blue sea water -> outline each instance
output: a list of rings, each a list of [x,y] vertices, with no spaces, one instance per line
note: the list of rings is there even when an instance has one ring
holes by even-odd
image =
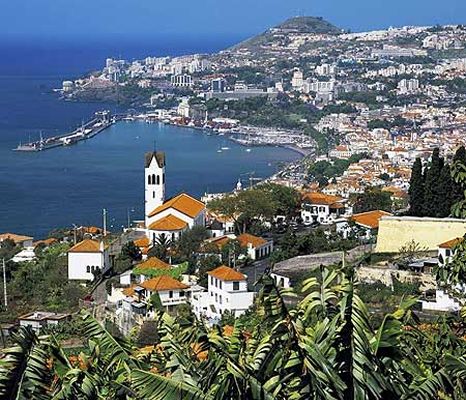
[[[9,231],[43,237],[54,228],[84,224],[101,225],[102,208],[109,209],[109,226],[116,231],[126,224],[128,209],[132,219],[142,218],[144,201],[143,160],[144,152],[152,150],[155,142],[158,150],[166,151],[167,158],[167,193],[172,196],[184,190],[198,197],[207,191],[212,192],[231,190],[239,177],[247,185],[247,174],[254,171],[258,177],[265,177],[275,172],[281,161],[287,162],[298,158],[298,154],[285,149],[266,147],[255,148],[247,153],[244,147],[228,142],[230,150],[218,153],[218,148],[225,145],[226,139],[222,137],[208,136],[197,130],[141,122],[119,123],[92,139],[72,146],[31,154],[12,152],[19,142],[38,137],[40,132],[45,136],[66,132],[78,126],[96,111],[105,108],[120,111],[115,105],[91,103],[73,103],[61,101],[52,89],[61,86],[62,81],[101,67],[106,57],[117,52],[109,45],[32,45],[24,43],[0,44],[0,160],[0,232]],[[169,48],[126,44],[119,55],[129,58],[141,58],[147,55],[179,54],[220,49],[231,43],[220,42],[215,44],[207,44],[210,48],[174,44]]]

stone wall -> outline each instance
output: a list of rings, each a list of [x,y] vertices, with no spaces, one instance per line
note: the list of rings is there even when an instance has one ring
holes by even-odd
[[[466,220],[447,218],[443,219],[435,218],[401,217],[388,216],[381,218],[379,225],[378,238],[375,253],[397,253],[402,246],[414,241],[427,250],[436,250],[439,244],[458,237],[463,237],[466,232]]]

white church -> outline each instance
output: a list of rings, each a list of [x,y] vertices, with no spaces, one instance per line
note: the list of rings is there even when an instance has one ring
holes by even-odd
[[[157,151],[145,153],[145,216],[144,231],[151,244],[158,238],[163,235],[171,240],[175,240],[179,238],[183,231],[194,226],[205,226],[206,208],[204,203],[185,193],[182,193],[170,199],[166,200],[165,195],[165,171],[166,161],[164,152]]]

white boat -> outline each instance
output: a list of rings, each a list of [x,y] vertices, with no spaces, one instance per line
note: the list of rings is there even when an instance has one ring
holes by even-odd
[[[246,152],[251,152],[251,150],[252,149],[248,148],[247,147]]]
[[[229,150],[230,148],[226,146],[222,147],[221,146],[221,150]]]
[[[218,149],[217,152],[218,153],[222,153],[222,149]]]

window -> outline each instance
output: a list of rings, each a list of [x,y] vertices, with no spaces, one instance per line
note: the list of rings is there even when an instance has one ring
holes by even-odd
[[[179,296],[180,297],[185,297],[185,292],[184,291],[180,291]]]
[[[86,268],[86,272],[88,273],[92,272],[91,271],[89,264]]]
[[[222,283],[220,280],[219,284],[219,288],[222,289]]]
[[[169,291],[169,297],[170,299],[173,298],[173,291]]]
[[[214,279],[213,276],[209,277],[211,278],[211,285],[215,284],[214,283]]]
[[[161,176],[157,175],[156,180],[157,185],[161,184],[160,183],[160,177]]]
[[[156,178],[155,179],[155,174],[152,174],[152,184],[155,184]]]
[[[218,295],[216,292],[215,297],[215,302],[218,302]]]
[[[165,184],[165,175],[163,172],[162,179],[162,183]]]
[[[240,288],[240,283],[238,282],[233,282],[233,289],[234,291],[238,291]]]
[[[153,191],[153,198],[155,198],[155,191]]]
[[[148,183],[150,186],[151,182],[151,178],[149,174],[148,176]]]
[[[222,297],[220,294],[219,299],[219,303],[222,304]]]
[[[451,254],[451,253],[450,249],[446,249],[446,252],[445,253],[448,258]]]
[[[215,279],[215,287],[218,287],[218,281],[219,280]]]

